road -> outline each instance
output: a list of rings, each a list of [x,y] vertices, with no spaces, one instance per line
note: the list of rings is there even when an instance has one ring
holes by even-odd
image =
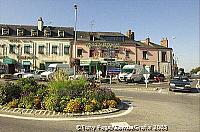
[[[63,132],[73,132],[77,131],[76,128],[77,125],[83,125],[87,127],[89,131],[89,126],[99,126],[97,125],[106,126],[110,126],[114,124],[121,125],[119,124],[128,125],[168,125],[168,132],[199,132],[200,128],[200,98],[199,93],[179,93],[177,94],[170,91],[167,95],[165,89],[163,92],[157,91],[150,91],[146,92],[142,91],[138,91],[130,88],[134,87],[130,85],[125,87],[113,87],[112,89],[116,94],[118,96],[123,100],[129,102],[133,105],[133,110],[125,115],[117,117],[111,118],[100,119],[90,120],[90,118],[81,121],[77,119],[77,121],[44,121],[26,120],[0,117],[0,122],[1,132],[20,132],[24,131],[35,132],[56,132],[54,131]],[[105,114],[100,116],[106,116]],[[126,110],[121,111],[125,112]]]

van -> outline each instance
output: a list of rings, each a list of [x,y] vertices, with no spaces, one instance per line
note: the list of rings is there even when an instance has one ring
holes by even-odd
[[[140,82],[144,81],[144,77],[143,75],[144,73],[148,73],[148,72],[143,66],[139,65],[125,65],[121,70],[119,75],[118,78],[119,82]]]
[[[41,73],[41,79],[44,80],[48,80],[53,78],[54,73],[58,70],[62,70],[66,71],[69,76],[73,75],[74,73],[74,71],[72,67],[71,69],[69,64],[63,64],[57,63],[59,64],[56,63],[54,64],[50,64],[45,72]]]

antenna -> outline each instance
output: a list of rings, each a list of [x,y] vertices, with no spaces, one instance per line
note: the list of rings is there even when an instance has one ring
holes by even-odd
[[[93,32],[93,27],[95,24],[95,20],[93,19],[94,20],[90,21],[91,32]]]
[[[53,22],[51,21],[45,21],[45,22],[47,26],[52,26]]]

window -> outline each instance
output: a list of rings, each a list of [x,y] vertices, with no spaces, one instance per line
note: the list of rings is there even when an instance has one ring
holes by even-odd
[[[151,65],[150,70],[151,74],[152,73],[155,71],[155,66],[153,65]]]
[[[38,53],[40,54],[44,54],[44,46],[38,46]]]
[[[69,54],[69,51],[70,47],[68,46],[64,46],[64,54],[67,55]]]
[[[143,51],[143,59],[146,59],[147,61],[148,57],[147,51]]]
[[[60,37],[64,37],[64,31],[62,30],[58,30],[58,36]]]
[[[105,40],[108,41],[124,41],[124,37],[122,36],[108,36],[100,35],[100,38]]]
[[[9,35],[9,28],[5,27],[3,28],[2,29],[2,35]]]
[[[35,29],[31,29],[31,36],[38,36],[38,31]]]
[[[93,57],[94,53],[94,49],[90,49],[89,56],[89,57]]]
[[[23,29],[17,29],[17,36],[23,36],[24,34],[24,33]]]
[[[15,52],[15,45],[10,45],[9,48],[9,52],[10,54],[14,54]]]
[[[24,54],[30,54],[30,45],[25,45],[24,48]]]
[[[91,41],[95,41],[95,39],[94,35],[90,35],[90,39]]]
[[[52,46],[52,54],[57,54],[57,46]]]
[[[44,30],[44,36],[48,37],[51,36],[51,31],[49,30]]]
[[[125,51],[125,57],[128,58],[129,58],[130,51]]]
[[[81,57],[82,55],[82,49],[77,49],[77,57]]]
[[[162,62],[166,62],[167,61],[166,56],[166,52],[162,52],[162,56],[161,54],[162,58],[161,57]]]

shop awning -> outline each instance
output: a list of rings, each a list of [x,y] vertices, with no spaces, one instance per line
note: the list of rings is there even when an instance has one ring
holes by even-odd
[[[3,59],[3,64],[15,64],[16,62],[17,61],[11,58],[7,57]]]
[[[31,62],[29,61],[23,61],[23,65],[31,65]]]

